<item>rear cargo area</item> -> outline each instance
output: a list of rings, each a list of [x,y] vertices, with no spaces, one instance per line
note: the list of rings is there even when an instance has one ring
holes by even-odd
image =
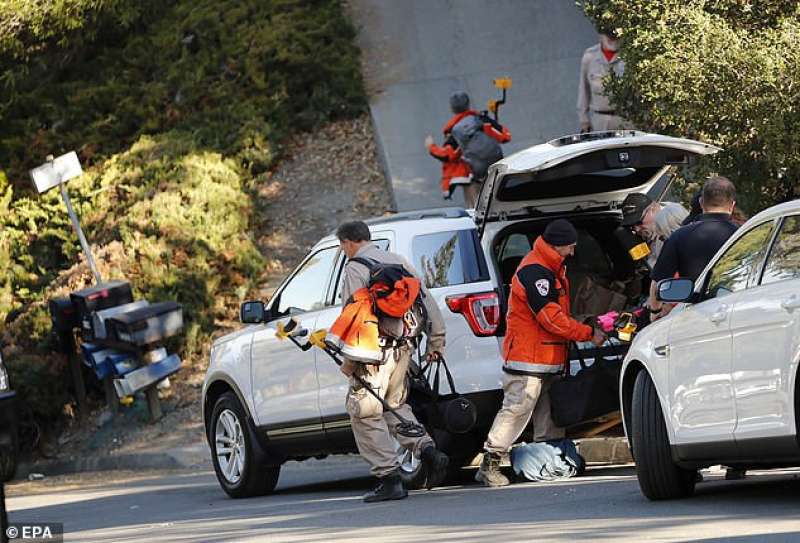
[[[609,311],[630,310],[641,305],[649,287],[649,279],[646,269],[636,266],[631,258],[614,236],[614,232],[620,225],[620,217],[612,212],[566,218],[578,229],[578,240],[575,255],[568,258],[566,264],[570,290],[572,316],[578,320],[592,319]],[[531,249],[536,238],[542,234],[551,218],[520,221],[507,227],[496,236],[492,251],[494,264],[503,284],[502,295],[505,315],[511,281],[521,260]],[[617,356],[624,346],[606,349],[609,356]]]

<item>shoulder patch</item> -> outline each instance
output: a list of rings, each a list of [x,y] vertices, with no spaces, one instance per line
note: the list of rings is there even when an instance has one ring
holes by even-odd
[[[549,292],[550,285],[548,279],[539,279],[535,282],[535,286],[540,295],[547,296]]]

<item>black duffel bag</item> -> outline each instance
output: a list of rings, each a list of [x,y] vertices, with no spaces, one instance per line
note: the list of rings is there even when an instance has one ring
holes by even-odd
[[[409,402],[417,418],[425,424],[436,429],[444,430],[451,433],[462,434],[471,431],[475,425],[477,418],[477,410],[471,401],[456,391],[452,375],[443,357],[438,357],[421,368],[415,365],[409,368],[409,381],[410,395]],[[444,394],[440,393],[440,383],[442,368],[451,392]]]
[[[623,359],[606,359],[596,353],[593,365],[587,365],[576,345],[577,358],[580,362],[581,368],[575,376],[569,374],[569,360],[567,364],[567,371],[562,379],[554,382],[549,389],[552,419],[557,426],[568,427],[620,410],[618,382]]]

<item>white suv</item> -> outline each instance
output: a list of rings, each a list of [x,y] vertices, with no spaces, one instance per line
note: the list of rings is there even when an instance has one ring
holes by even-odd
[[[688,496],[693,492],[697,468],[720,464],[738,468],[800,466],[797,411],[800,399],[797,378],[800,355],[800,199],[762,211],[741,227],[713,258],[695,284],[690,279],[669,279],[659,283],[659,297],[665,301],[680,302],[667,317],[648,326],[633,341],[622,368],[621,397],[626,431],[632,445],[641,490],[649,499],[664,499]]]
[[[441,307],[447,326],[446,357],[454,374],[457,390],[474,400],[480,413],[475,431],[461,436],[433,432],[438,445],[450,455],[454,464],[470,460],[480,448],[502,399],[500,347],[504,330],[506,295],[516,267],[551,219],[568,217],[579,231],[577,254],[567,266],[573,289],[590,280],[617,290],[617,299],[636,304],[648,285],[614,234],[621,221],[619,205],[629,192],[647,192],[655,199],[663,197],[677,168],[687,164],[696,156],[716,152],[716,148],[695,141],[629,131],[566,137],[516,153],[492,166],[474,213],[453,208],[405,213],[368,221],[376,245],[405,256],[416,268]],[[222,488],[233,497],[263,494],[275,488],[281,462],[356,450],[344,402],[348,383],[325,354],[315,349],[303,353],[290,342],[280,342],[275,338],[276,325],[293,315],[309,330],[329,327],[341,311],[340,283],[345,259],[334,236],[322,238],[276,291],[269,303],[248,303],[243,320],[252,325],[215,341],[203,389],[203,414],[215,469]],[[404,470],[414,471],[416,461],[402,450]],[[581,313],[578,301],[572,312]]]

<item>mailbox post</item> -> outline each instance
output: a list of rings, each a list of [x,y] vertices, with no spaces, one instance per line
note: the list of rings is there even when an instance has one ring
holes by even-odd
[[[58,186],[69,216],[89,266],[98,284],[103,282],[95,263],[91,250],[85,237],[67,192],[65,182],[82,174],[82,169],[76,153],[72,151],[55,159],[51,154],[46,159],[46,163],[29,171],[36,190],[41,194],[53,188]]]
[[[47,156],[45,163],[29,171],[33,183],[38,193],[42,194],[58,186],[72,224],[95,280],[99,284],[102,280],[72,204],[66,189],[66,181],[79,176],[83,173],[77,154],[73,151],[54,159],[52,155]],[[71,375],[76,396],[76,400],[80,419],[85,420],[87,414],[86,397],[86,390],[82,372],[81,363],[73,351],[68,354]]]

